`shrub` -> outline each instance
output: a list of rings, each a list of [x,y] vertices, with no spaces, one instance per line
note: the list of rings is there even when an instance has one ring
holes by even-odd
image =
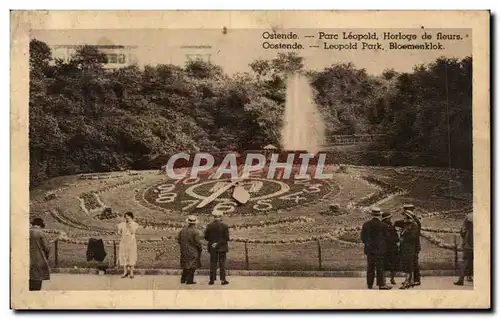
[[[111,207],[105,207],[101,213],[98,217],[98,219],[113,219],[117,217],[118,216],[117,214],[113,212]]]
[[[51,192],[47,192],[44,197],[45,201],[49,201],[56,198],[58,196],[55,193]]]

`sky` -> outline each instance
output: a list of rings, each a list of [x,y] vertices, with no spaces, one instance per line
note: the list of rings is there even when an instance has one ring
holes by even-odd
[[[278,30],[276,34],[287,34],[291,32],[297,34],[297,39],[263,39],[275,34],[272,29],[230,29],[224,34],[222,29],[129,29],[87,30],[33,30],[30,36],[51,45],[72,44],[108,44],[137,46],[136,54],[139,65],[172,63],[180,65],[184,64],[186,54],[210,53],[212,62],[224,68],[226,73],[246,72],[250,71],[248,64],[257,59],[272,59],[279,52],[295,50],[263,49],[264,41],[272,44],[285,43],[292,44],[296,42],[302,45],[304,49],[296,51],[303,57],[306,68],[319,70],[332,64],[352,62],[357,68],[365,68],[369,74],[379,74],[385,69],[393,69],[400,72],[411,71],[416,64],[429,63],[441,56],[461,58],[472,55],[472,35],[470,29],[323,29],[296,29]],[[401,44],[433,42],[436,46],[439,42],[443,46],[443,50],[389,50],[389,41]],[[352,39],[342,39],[343,32],[363,35],[376,33],[378,40],[357,41]],[[383,40],[384,31],[398,37],[399,33],[406,35],[414,34],[417,40],[400,39],[396,40]],[[436,40],[438,31],[447,34],[460,35],[461,40]],[[372,44],[375,48],[378,41],[385,50],[361,50],[362,42]],[[339,35],[339,39],[318,39],[320,32]],[[357,43],[357,50],[338,50],[338,45],[348,45]],[[182,46],[211,46],[211,49],[182,48]],[[422,40],[423,33],[432,34],[433,40]],[[325,44],[334,46],[334,49],[324,49]]]

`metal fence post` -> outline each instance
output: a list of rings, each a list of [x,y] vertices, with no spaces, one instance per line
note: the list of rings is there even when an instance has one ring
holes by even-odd
[[[55,268],[59,267],[58,266],[58,244],[59,240],[57,238],[54,243],[54,260]]]
[[[117,251],[116,242],[117,241],[113,240],[113,262],[114,262],[113,266],[116,267],[117,267]]]
[[[322,270],[322,254],[321,243],[319,239],[317,240],[318,254],[319,270]]]
[[[245,254],[245,269],[248,270],[249,270],[249,261],[248,250],[247,243],[245,240],[244,244]]]
[[[454,271],[455,273],[457,269],[458,259],[458,250],[457,237],[455,234],[454,239]]]

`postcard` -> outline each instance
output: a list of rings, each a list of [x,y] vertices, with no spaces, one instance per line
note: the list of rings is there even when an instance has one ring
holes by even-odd
[[[491,308],[490,193],[490,42],[489,11],[11,11],[11,190],[11,308],[18,309],[481,309]]]

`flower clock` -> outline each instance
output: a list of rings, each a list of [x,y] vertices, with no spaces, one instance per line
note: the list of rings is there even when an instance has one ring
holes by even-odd
[[[187,178],[179,180],[165,180],[146,189],[143,194],[143,198],[146,203],[183,214],[222,212],[225,216],[236,215],[249,215],[264,214],[281,209],[286,209],[301,205],[308,205],[312,203],[316,203],[327,195],[333,190],[334,186],[326,180],[312,179],[271,179],[254,177],[235,182],[228,178],[214,179],[207,176],[192,178]]]

